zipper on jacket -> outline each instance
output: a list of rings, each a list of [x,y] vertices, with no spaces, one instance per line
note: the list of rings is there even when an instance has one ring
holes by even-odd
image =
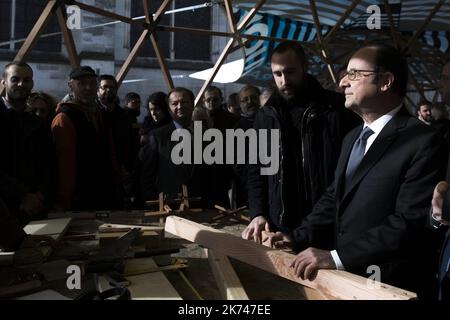
[[[282,225],[285,212],[283,197],[283,161],[282,142],[281,135],[280,133],[279,142],[279,153],[281,154],[280,167],[280,173],[279,178],[280,187],[281,207],[281,211],[279,219],[279,225]]]
[[[274,112],[278,119],[277,119],[280,132],[279,139],[279,149],[278,151],[280,155],[280,164],[279,168],[280,172],[279,175],[281,206],[281,212],[278,221],[278,225],[282,225],[283,220],[285,212],[285,208],[283,198],[283,162],[282,141],[282,137],[280,121],[280,115],[274,107],[270,106],[270,107]]]
[[[309,177],[306,173],[305,149],[305,142],[306,144],[305,137],[305,133],[307,125],[307,121],[304,120],[307,119],[312,108],[312,106],[309,106],[305,111],[303,114],[301,122],[302,127],[301,128],[302,156],[302,168],[303,172],[304,188],[304,190],[307,202],[309,198],[309,191],[308,193],[309,183]]]

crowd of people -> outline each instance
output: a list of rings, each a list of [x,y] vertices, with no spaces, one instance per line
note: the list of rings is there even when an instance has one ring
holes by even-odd
[[[297,253],[291,266],[299,277],[313,279],[319,269],[340,269],[368,277],[368,266],[378,266],[383,282],[416,292],[420,298],[450,299],[449,271],[450,241],[446,226],[450,223],[441,215],[449,185],[445,183],[449,163],[450,123],[447,107],[450,103],[450,61],[443,66],[439,87],[443,103],[433,104],[425,100],[420,103],[416,115],[411,115],[404,106],[408,77],[408,68],[404,55],[388,45],[374,44],[358,49],[350,59],[339,83],[340,92],[326,90],[308,71],[307,58],[301,46],[293,42],[283,42],[275,48],[270,57],[274,86],[264,89],[248,84],[226,98],[218,87],[209,85],[197,107],[193,91],[178,86],[167,92],[154,92],[144,101],[149,114],[142,125],[137,123],[141,102],[139,94],[131,92],[126,95],[122,107],[118,95],[118,83],[112,75],[97,75],[89,65],[76,68],[69,74],[68,93],[59,103],[49,93],[33,91],[33,69],[25,62],[13,62],[5,66],[2,78],[4,94],[0,101],[0,146],[3,155],[0,159],[0,248],[14,251],[28,238],[21,228],[31,220],[41,218],[51,211],[127,210],[145,208],[145,201],[157,199],[162,191],[168,198],[177,198],[185,184],[190,196],[202,199],[196,205],[205,209],[219,205],[227,208],[248,207],[252,220],[242,233],[242,238],[275,247],[288,246]],[[279,169],[274,175],[261,175],[261,169],[267,164],[246,162],[174,163],[171,156],[177,144],[171,137],[182,129],[193,134],[196,121],[201,122],[201,133],[214,128],[224,134],[229,129],[279,130],[281,139],[275,142],[267,136],[266,146],[278,142]],[[223,144],[214,152],[227,153]],[[188,147],[195,152],[193,140]]]

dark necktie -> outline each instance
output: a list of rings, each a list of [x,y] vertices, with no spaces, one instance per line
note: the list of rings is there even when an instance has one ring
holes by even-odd
[[[362,130],[360,135],[354,144],[348,161],[346,172],[346,180],[350,179],[359,165],[364,155],[366,146],[367,140],[374,132],[368,127],[367,127]]]
[[[444,242],[444,246],[443,251],[441,257],[439,275],[440,291],[439,295],[439,299],[443,300],[450,299],[450,280],[448,277],[450,266],[450,231],[448,231]]]

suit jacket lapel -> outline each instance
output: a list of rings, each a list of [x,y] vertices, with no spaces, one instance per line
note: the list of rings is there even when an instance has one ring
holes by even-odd
[[[410,116],[406,110],[403,107],[386,125],[379,134],[362,160],[359,166],[350,180],[347,186],[345,186],[345,192],[342,199],[344,200],[347,195],[353,190],[379,160],[394,141],[398,135],[398,130],[405,126]],[[344,169],[344,182],[345,180],[345,167]],[[348,153],[346,160],[349,156]]]

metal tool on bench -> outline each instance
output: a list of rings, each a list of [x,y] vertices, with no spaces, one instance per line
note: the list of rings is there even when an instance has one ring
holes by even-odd
[[[88,261],[86,267],[86,273],[94,273],[95,290],[89,290],[80,295],[76,300],[104,300],[108,299],[127,300],[131,299],[129,290],[126,287],[128,283],[125,278],[121,275],[124,270],[124,260],[129,249],[132,244],[140,234],[140,228],[133,228],[120,238],[116,239],[110,244],[100,248],[96,255],[92,256]]]
[[[75,300],[131,300],[131,294],[127,287],[129,282],[119,274],[115,272],[99,275],[98,274],[94,274],[95,289],[85,291],[80,295]],[[124,280],[118,279],[120,278]]]
[[[123,261],[126,256],[127,252],[132,244],[140,234],[140,229],[134,228],[121,237],[115,240],[110,244],[104,247],[101,247],[97,254],[91,257],[88,261],[86,268],[86,273],[98,273],[116,271],[120,273],[124,271],[124,263]]]

